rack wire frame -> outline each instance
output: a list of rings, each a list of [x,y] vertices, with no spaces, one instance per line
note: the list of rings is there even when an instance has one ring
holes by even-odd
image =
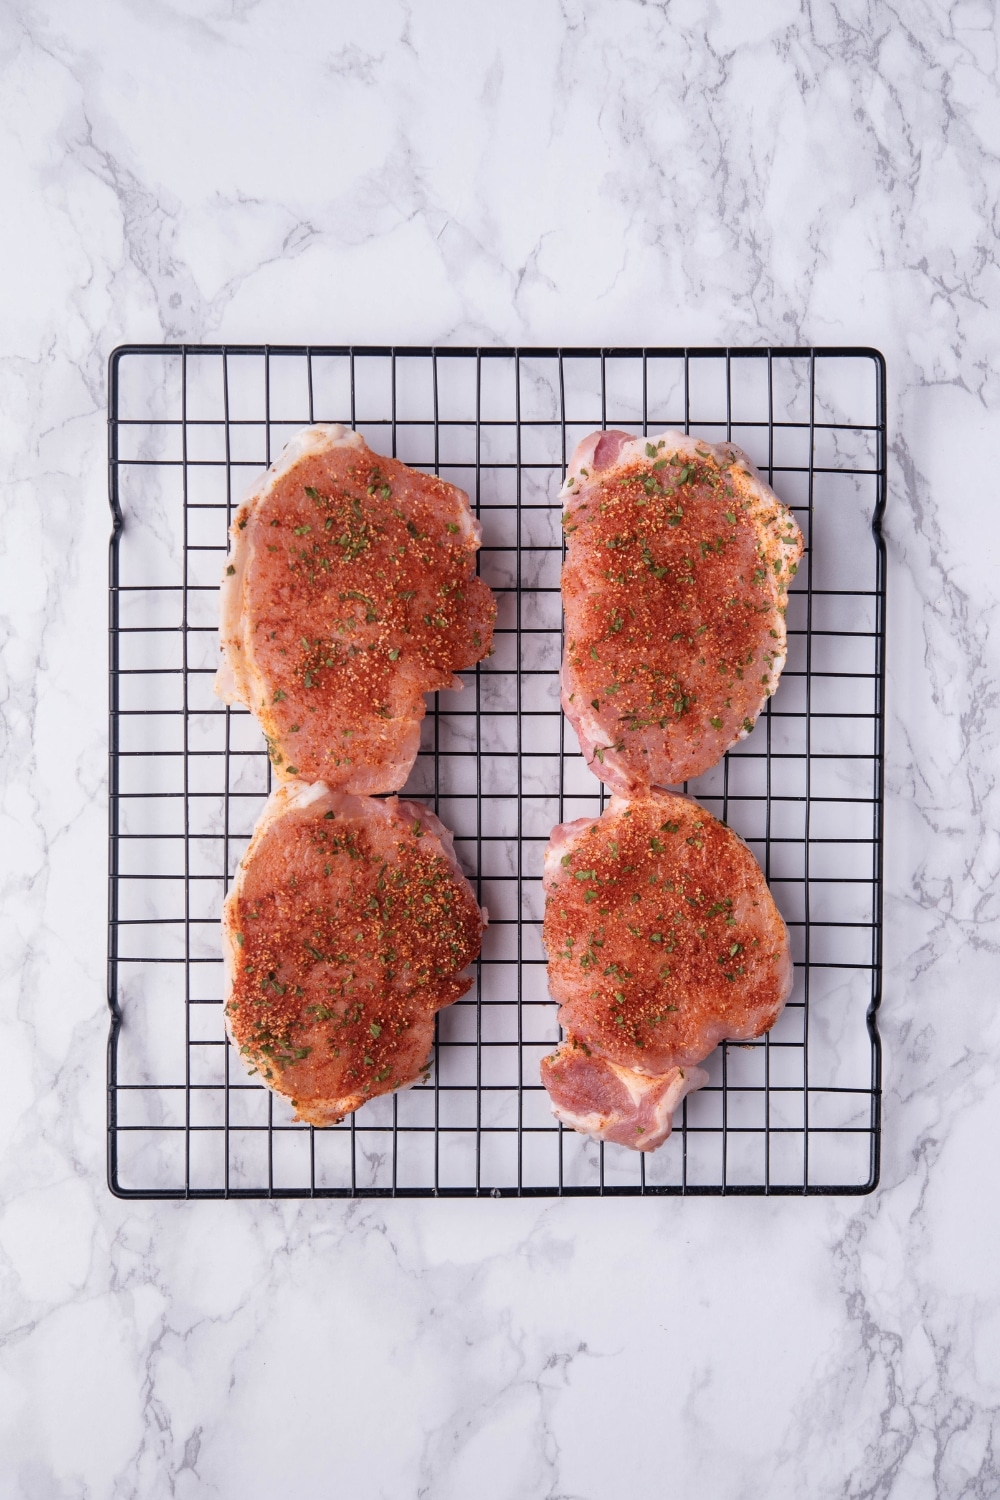
[[[870,1193],[879,1182],[885,622],[886,374],[883,356],[872,348],[449,348],[381,346],[123,345],[109,357],[110,594],[108,1186],[120,1198],[202,1198],[804,1195]],[[247,713],[211,702],[217,585],[231,517],[246,484],[298,426],[338,420],[362,431],[372,445],[466,487],[485,528],[480,567],[498,596],[497,655],[466,675],[465,701],[432,700],[410,792],[428,800],[450,826],[479,898],[494,909],[472,993],[440,1016],[430,1085],[370,1103],[339,1126],[316,1132],[246,1074],[222,1029],[221,897],[271,783],[262,741]],[[687,790],[742,833],[757,855],[792,931],[797,987],[775,1029],[752,1045],[724,1043],[708,1062],[710,1085],[684,1101],[672,1139],[651,1157],[579,1138],[550,1119],[536,1064],[559,1036],[540,943],[540,856],[552,824],[606,805],[559,710],[559,484],[569,451],[587,431],[612,425],[642,434],[672,428],[741,444],[798,518],[808,545],[789,607],[789,655],[782,681],[751,736]]]

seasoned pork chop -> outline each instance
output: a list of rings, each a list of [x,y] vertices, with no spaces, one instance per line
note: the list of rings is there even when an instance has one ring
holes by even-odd
[[[555,828],[545,857],[544,878],[546,901],[543,931],[550,990],[560,1004],[559,1020],[578,1050],[667,1086],[672,1070],[692,1068],[723,1039],[750,1040],[771,1028],[790,993],[793,975],[788,934],[754,857],[739,837],[689,798],[656,789],[629,799],[614,796],[600,818],[580,820]],[[613,1136],[602,1126],[605,1139],[620,1139],[622,1130],[650,1129],[638,1098],[605,1109],[609,1076],[603,1069],[574,1067],[574,1103],[560,1081],[565,1049],[542,1075],[558,1107],[581,1116],[610,1114]],[[581,1094],[592,1099],[592,1110],[581,1108]]]
[[[261,722],[277,776],[317,780],[349,791],[374,793],[401,788],[418,752],[424,692],[462,684],[454,674],[483,658],[490,651],[495,609],[492,593],[474,573],[480,531],[464,491],[371,451],[359,434],[338,425],[318,425],[298,433],[237,512],[231,529],[232,547],[223,578],[221,640],[224,661],[215,688],[226,702],[244,702]]]
[[[803,539],[793,516],[755,472],[745,454],[730,444],[712,445],[671,431],[646,439],[611,430],[590,435],[574,451],[562,492],[567,553],[561,580],[567,637],[562,670],[562,701],[592,771],[612,789],[623,794],[653,785],[675,784],[706,771],[753,728],[754,719],[775,689],[786,655],[785,613],[788,587],[802,553]]]
[[[368,1100],[414,1081],[425,1070],[433,1041],[435,1012],[463,995],[473,982],[463,971],[478,956],[485,920],[452,851],[452,836],[428,809],[417,803],[358,797],[315,784],[291,783],[278,788],[269,799],[225,901],[222,933],[227,975],[226,1020],[232,1040],[269,1087],[292,1100],[298,1119],[317,1125],[333,1124]]]

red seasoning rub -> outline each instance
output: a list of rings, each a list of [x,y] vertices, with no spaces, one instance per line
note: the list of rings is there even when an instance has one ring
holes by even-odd
[[[270,797],[224,904],[223,939],[227,978],[225,1011],[228,1030],[245,1061],[272,1090],[291,1099],[298,1119],[319,1126],[335,1123],[370,1099],[415,1081],[427,1066],[433,1042],[435,1012],[465,994],[473,980],[464,971],[479,954],[485,919],[453,854],[451,834],[421,804],[352,796],[317,783],[282,786]]]
[[[417,754],[425,692],[462,685],[455,675],[490,652],[496,606],[488,586],[474,574],[480,531],[464,491],[371,451],[359,434],[337,425],[320,425],[300,432],[237,512],[231,530],[232,548],[223,577],[221,639],[224,660],[215,688],[226,702],[244,702],[261,722],[277,777],[317,780],[355,792],[381,792],[402,787]]]
[[[785,659],[787,591],[804,547],[794,516],[769,489],[740,450],[729,444],[711,445],[676,432],[638,439],[612,431],[592,434],[575,450],[562,492],[567,551],[561,582],[567,637],[562,672],[562,702],[593,772],[618,793],[679,782],[707,770],[752,729],[756,716],[775,689]]]
[[[545,858],[544,882],[546,901],[543,932],[550,990],[561,1006],[559,1020],[569,1036],[567,1045],[653,1080],[700,1062],[722,1039],[750,1040],[772,1027],[790,992],[793,975],[788,934],[753,855],[739,837],[688,797],[656,791],[628,800],[614,796],[600,818],[581,820],[555,828]],[[606,1079],[595,1077],[594,1113],[602,1113]],[[585,1114],[578,1096],[567,1105],[578,1115]],[[635,1120],[648,1134],[648,1112]]]

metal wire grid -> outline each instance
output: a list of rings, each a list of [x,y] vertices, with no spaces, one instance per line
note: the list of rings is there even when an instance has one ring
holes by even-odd
[[[110,357],[109,462],[113,519],[110,602],[110,843],[108,1165],[110,1189],[125,1198],[862,1193],[876,1186],[879,1165],[880,1055],[875,1013],[880,999],[884,630],[885,369],[873,349],[474,349],[127,345]],[[439,694],[428,713],[420,756],[406,791],[430,802],[456,834],[456,848],[492,917],[471,995],[440,1014],[431,1084],[370,1103],[340,1126],[322,1131],[291,1123],[291,1109],[250,1078],[224,1037],[218,925],[222,896],[270,785],[270,768],[254,721],[212,698],[218,581],[230,517],[248,482],[300,425],[337,419],[361,430],[373,447],[462,484],[484,522],[480,568],[499,598],[495,655],[466,677],[463,695]],[[674,427],[742,445],[797,515],[808,545],[789,609],[789,657],[780,686],[751,736],[687,790],[742,833],[758,856],[793,935],[797,987],[771,1034],[750,1045],[723,1044],[708,1062],[711,1084],[685,1101],[671,1140],[650,1158],[567,1133],[551,1119],[536,1065],[558,1036],[540,941],[540,858],[552,824],[599,811],[605,800],[559,710],[559,485],[567,456],[578,439],[600,425],[647,433]]]

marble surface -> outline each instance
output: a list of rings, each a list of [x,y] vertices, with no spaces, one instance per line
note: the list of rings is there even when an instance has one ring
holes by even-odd
[[[3,732],[0,1163],[0,1497],[327,1496],[609,1500],[639,1492],[720,1496],[980,1497],[1000,1493],[1000,1206],[994,1163],[1000,1108],[997,1004],[997,510],[987,489],[997,402],[996,200],[1000,185],[996,7],[983,3],[678,0],[425,0],[424,5],[264,0],[59,3],[8,0],[0,12],[5,177],[0,568]],[[104,1187],[106,614],[105,361],[120,340],[175,340],[876,344],[888,356],[891,437],[885,1124],[882,1188],[862,1200],[127,1204]]]

